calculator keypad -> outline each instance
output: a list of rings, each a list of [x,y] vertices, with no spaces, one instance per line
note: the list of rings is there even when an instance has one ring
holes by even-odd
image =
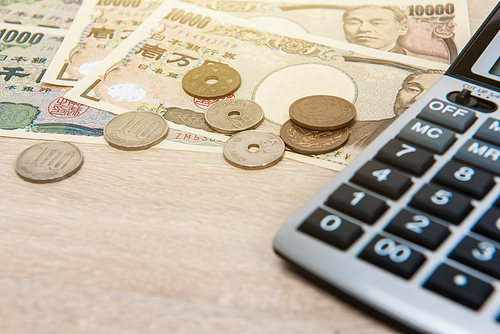
[[[484,119],[471,138],[462,142],[460,147],[452,146],[479,120],[475,110],[438,99],[431,99],[415,118],[411,120],[391,139],[328,196],[323,208],[319,208],[302,223],[299,230],[342,250],[346,250],[361,240],[365,240],[356,253],[358,258],[406,280],[414,278],[427,261],[427,255],[446,247],[447,259],[438,261],[427,275],[420,275],[420,286],[427,291],[431,291],[474,310],[479,310],[494,290],[491,280],[500,279],[500,196],[492,200],[489,194],[495,188],[500,171],[500,121],[493,118]],[[463,235],[458,241],[448,242],[458,228]],[[476,210],[484,210],[481,217],[470,223],[469,215],[477,217]],[[491,207],[483,208],[478,204],[485,198]],[[363,228],[364,224],[375,228],[371,237],[365,238],[371,227]],[[446,154],[449,161],[442,162],[441,156]],[[447,153],[453,147],[457,153]],[[440,168],[433,168],[438,161]],[[467,220],[467,227],[462,227]]]

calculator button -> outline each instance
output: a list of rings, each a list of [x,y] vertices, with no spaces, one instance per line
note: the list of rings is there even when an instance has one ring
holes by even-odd
[[[488,118],[478,130],[474,136],[476,138],[500,146],[500,121],[496,119]]]
[[[447,227],[433,221],[427,215],[417,214],[413,213],[407,210],[402,210],[390,223],[384,230],[388,232],[408,240],[429,249],[434,250],[447,238],[450,233],[449,229]]]
[[[474,122],[477,118],[474,111],[446,102],[436,99],[431,100],[417,117],[448,128],[460,133],[465,132]]]
[[[384,201],[368,194],[363,191],[347,185],[343,183],[327,200],[326,205],[366,223],[371,224],[381,216],[385,212],[388,207]]]
[[[442,184],[461,191],[477,198],[481,198],[491,189],[494,184],[494,175],[477,168],[457,161],[452,160],[443,167],[438,173],[433,180],[434,182]]]
[[[407,245],[395,242],[393,239],[378,235],[377,235],[359,255],[360,258],[391,272],[406,279],[410,278],[425,260],[424,255],[412,249]]]
[[[459,193],[434,184],[425,184],[414,196],[409,205],[455,224],[457,224],[472,210],[471,199],[468,197]]]
[[[493,291],[493,288],[490,284],[475,277],[443,263],[432,275],[425,284],[424,287],[445,297],[457,302],[474,310],[478,310]]]
[[[363,186],[388,197],[395,199],[401,196],[412,184],[411,178],[399,172],[388,166],[378,162],[372,161],[368,161],[364,166],[359,169],[351,180],[352,182]]]
[[[491,172],[495,174],[498,174],[500,170],[500,147],[495,146],[480,140],[474,140],[472,139],[467,141],[465,145],[460,148],[455,157],[457,159],[481,168]]]
[[[488,242],[479,240],[469,237],[465,237],[459,245],[452,252],[449,257],[453,259],[496,278],[500,278],[500,254],[498,254],[498,249],[492,244]]]
[[[387,163],[397,167],[403,170],[419,176],[423,174],[435,161],[431,152],[416,146],[404,142],[400,140],[394,139],[385,145],[377,154],[376,159]]]
[[[435,153],[442,154],[456,141],[455,132],[434,124],[417,119],[414,119],[404,126],[397,137],[423,147]]]
[[[472,231],[490,238],[496,241],[500,242],[500,208],[493,207],[485,213],[472,230]]]
[[[311,215],[305,221],[299,228],[299,230],[316,238],[340,249],[345,250],[360,236],[364,233],[361,227],[353,223],[327,211],[322,209],[318,209]]]

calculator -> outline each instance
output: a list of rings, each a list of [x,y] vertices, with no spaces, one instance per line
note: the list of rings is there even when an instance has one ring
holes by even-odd
[[[277,254],[304,270],[310,276],[378,313],[413,331],[431,333],[500,333],[500,2],[446,72],[434,85],[307,203],[296,211],[280,229],[274,239],[273,246]]]

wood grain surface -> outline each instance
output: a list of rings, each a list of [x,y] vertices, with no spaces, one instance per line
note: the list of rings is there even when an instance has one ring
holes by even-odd
[[[84,165],[77,174],[61,182],[46,184],[33,184],[22,180],[15,174],[14,165],[18,155],[37,141],[2,137],[0,141],[0,182],[1,186],[0,213],[0,333],[332,333],[397,333],[395,329],[319,288],[290,269],[272,250],[272,238],[286,219],[334,176],[335,172],[285,159],[273,168],[255,171],[242,170],[228,165],[221,155],[153,149],[135,152],[125,152],[104,145],[78,144],[85,157]],[[494,6],[496,1],[469,0],[472,32],[476,29]]]

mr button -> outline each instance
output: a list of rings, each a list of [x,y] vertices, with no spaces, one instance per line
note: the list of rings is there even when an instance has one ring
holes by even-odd
[[[469,110],[452,104],[435,99],[433,99],[422,111],[417,118],[420,118],[451,129],[460,133],[464,132],[473,124],[476,118],[475,112]]]
[[[455,157],[455,159],[462,161],[486,170],[491,172],[495,174],[498,174],[500,170],[500,147],[478,140],[474,140],[472,139],[467,141],[465,145],[460,148]]]
[[[414,119],[405,126],[403,128],[397,137],[408,141],[412,143],[423,147],[435,153],[442,154],[456,141],[455,132],[439,126],[435,124],[416,119]]]

